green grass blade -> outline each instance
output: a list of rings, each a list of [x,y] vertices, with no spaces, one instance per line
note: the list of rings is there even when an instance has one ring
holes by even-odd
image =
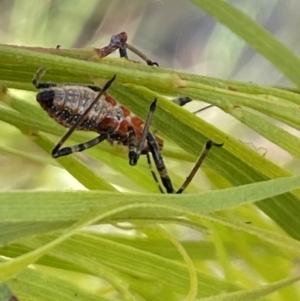
[[[14,275],[21,271],[27,266],[37,260],[56,246],[71,236],[83,227],[95,222],[100,219],[110,214],[112,212],[107,210],[107,213],[102,214],[98,212],[92,211],[92,213],[86,214],[83,215],[78,222],[73,225],[65,232],[60,236],[47,244],[42,246],[41,247],[19,257],[7,262],[0,263],[0,281],[2,281],[10,278]],[[114,210],[111,211],[114,212]]]
[[[123,194],[100,191],[79,191],[75,192],[69,191],[62,192],[38,191],[0,192],[0,218],[2,222],[63,221],[65,222],[74,221],[87,211],[92,210],[104,210],[107,206],[111,206],[126,202],[145,202],[169,205],[180,206],[187,210],[206,213],[221,210],[235,206],[252,203],[273,196],[298,188],[300,184],[300,177],[295,176],[250,184],[242,186],[218,190],[201,192],[197,194],[175,195],[145,194]],[[144,209],[142,208],[119,216],[121,218],[159,218],[171,216],[173,214],[165,209],[160,210],[148,208]]]
[[[108,301],[112,299],[102,297],[98,295],[88,292],[88,289],[84,290],[77,285],[59,278],[51,276],[37,270],[35,270],[28,268],[13,279],[8,280],[9,285],[16,293],[20,295],[22,301],[28,300],[41,301],[74,301],[74,299],[80,301],[84,301],[88,300],[93,301]]]
[[[190,276],[185,264],[180,262],[171,260],[115,242],[86,234],[75,235],[75,236],[59,246],[49,254],[61,260],[75,263],[82,268],[86,269],[93,275],[103,277],[101,266],[103,264],[120,273],[142,280],[143,285],[147,285],[147,279],[151,279],[156,283],[162,283],[170,287],[172,291],[182,294],[187,294],[190,286]],[[207,296],[220,293],[222,290],[233,291],[237,289],[236,285],[202,273],[197,268],[197,285],[202,289],[198,291],[197,296]],[[49,242],[53,237],[46,236],[38,239],[31,239],[24,242],[24,245],[33,248],[37,248]],[[77,251],[75,255],[71,250],[76,246]]]

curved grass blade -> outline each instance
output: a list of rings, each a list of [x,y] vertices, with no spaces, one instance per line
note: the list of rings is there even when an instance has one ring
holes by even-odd
[[[195,155],[199,154],[207,140],[211,139],[218,142],[225,142],[222,148],[213,148],[205,160],[204,164],[216,171],[234,185],[238,185],[266,180],[270,177],[286,176],[288,173],[239,141],[222,132],[213,126],[202,120],[190,113],[183,110],[177,106],[161,97],[158,99],[157,114],[152,122],[154,126],[168,136],[179,145],[187,151]],[[295,212],[300,212],[300,204],[298,200],[300,191],[294,191],[293,194],[286,194],[282,196],[263,201],[256,204],[262,210],[285,229],[291,235],[299,239],[300,235],[295,230],[300,224],[300,220],[295,216]],[[121,86],[117,86],[112,87],[112,93],[127,106],[140,116],[144,116],[146,108],[142,105],[142,100],[150,103],[153,98],[158,96],[146,88],[126,83],[126,87]],[[285,198],[284,205],[281,201]]]
[[[152,194],[132,194],[126,193],[122,194],[110,192],[98,191],[67,191],[61,192],[45,191],[41,192],[37,191],[28,191],[0,192],[0,220],[3,222],[12,222],[55,221],[68,222],[78,220],[81,215],[90,210],[103,210],[108,206],[112,206],[124,202],[145,202],[178,206],[196,212],[207,213],[222,210],[236,206],[253,203],[300,187],[300,176],[295,176],[255,183],[241,186],[218,190],[201,192],[197,194],[170,195]],[[149,208],[145,209],[141,209],[118,215],[118,218],[126,219],[159,218],[167,217],[173,215],[170,211],[154,209]]]
[[[136,284],[131,282],[128,277],[140,280],[139,286],[147,286],[150,278],[155,285],[159,284],[168,287],[173,292],[186,295],[190,288],[190,275],[185,263],[176,261],[147,252],[119,243],[113,242],[109,239],[105,239],[87,234],[79,234],[74,236],[50,252],[50,256],[64,261],[73,263],[82,269],[86,269],[90,274],[103,278],[101,266],[105,265],[118,273],[128,280],[132,290],[137,290]],[[213,294],[217,294],[223,291],[234,291],[239,288],[230,282],[218,279],[218,277],[212,276],[202,272],[196,268],[197,276],[197,286],[200,288],[197,293],[198,297],[208,296]],[[37,248],[47,243],[55,237],[52,236],[46,236],[33,239],[29,239],[21,244],[31,248]],[[71,250],[77,249],[76,254]]]
[[[73,300],[84,301],[88,300],[91,301],[110,301],[110,298],[105,298],[101,296],[88,292],[88,289],[84,290],[77,285],[71,283],[64,280],[60,278],[48,275],[40,271],[28,268],[14,278],[7,281],[10,287],[18,294],[23,298],[20,300],[48,301],[75,301]]]
[[[156,117],[156,127],[169,135],[186,150],[196,155],[203,146],[208,136],[217,141],[221,140],[226,143],[224,149],[217,149],[210,153],[206,161],[207,166],[211,166],[234,185],[240,185],[246,183],[260,181],[275,177],[289,175],[285,171],[267,161],[244,145],[227,136],[223,139],[218,139],[225,136],[220,131],[178,108],[174,105],[164,102],[163,106],[164,110],[158,110]],[[0,47],[0,59],[6,67],[0,77],[6,75],[12,64],[22,69],[15,70],[14,79],[29,82],[38,66],[43,65],[54,68],[57,76],[64,74],[72,78],[71,73],[76,74],[75,78],[85,82],[87,76],[97,78],[101,77],[108,78],[117,72],[118,78],[116,83],[127,82],[142,84],[158,91],[163,91],[172,95],[182,92],[190,81],[182,74],[167,70],[132,64],[121,65],[117,60],[103,60],[100,64],[90,63],[63,57],[59,57],[17,49],[12,49],[8,47]],[[262,210],[285,229],[288,233],[294,237],[300,238],[299,231],[295,231],[300,225],[300,221],[295,217],[300,210],[300,204],[295,195],[287,194],[278,199],[265,201],[257,204]],[[150,100],[145,100],[141,96],[140,105],[144,105]],[[130,100],[130,94],[134,89],[129,89],[126,97]],[[170,122],[167,126],[162,124],[163,120]],[[176,132],[171,128],[177,123]],[[188,126],[189,135],[185,135]],[[159,117],[163,119],[157,123]],[[183,121],[183,128],[179,123]],[[140,106],[135,103],[136,109]],[[205,136],[201,133],[206,130]],[[146,94],[147,89],[142,89]],[[285,205],[282,207],[282,200]],[[298,195],[298,191],[293,193]]]

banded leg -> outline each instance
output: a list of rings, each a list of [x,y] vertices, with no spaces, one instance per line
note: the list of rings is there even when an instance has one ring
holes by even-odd
[[[148,164],[152,175],[156,183],[158,183],[159,190],[163,193],[163,190],[152,167],[151,160],[149,155],[149,151],[150,151],[154,160],[156,168],[161,178],[163,186],[165,187],[168,193],[182,193],[190,183],[207,155],[211,147],[214,146],[220,147],[224,144],[218,144],[210,140],[206,143],[206,147],[201,154],[194,167],[182,185],[179,190],[175,191],[173,187],[172,182],[169,176],[162,156],[154,136],[149,130],[155,112],[157,99],[155,99],[151,105],[145,124],[140,141],[138,143],[134,129],[132,126],[128,128],[129,132],[128,142],[129,144],[129,159],[130,165],[136,165],[139,158],[140,154],[146,152]],[[179,105],[183,105],[192,99],[185,97],[176,101]],[[145,150],[145,142],[147,139],[148,149]]]
[[[192,180],[199,169],[208,153],[212,146],[221,147],[223,146],[223,144],[219,144],[209,140],[206,144],[204,149],[192,170],[184,182],[179,189],[175,191],[172,185],[172,183],[167,171],[165,164],[161,155],[157,144],[153,135],[149,132],[147,136],[148,146],[151,153],[155,162],[156,168],[160,175],[162,182],[168,193],[174,193],[181,194],[185,190]]]
[[[160,176],[163,185],[167,191],[167,193],[176,193],[176,192],[173,187],[172,182],[168,174],[164,161],[160,152],[154,136],[151,132],[148,132],[147,137],[147,142],[150,153],[151,153],[155,163],[156,168]],[[155,178],[153,175],[154,179],[157,179],[155,175]]]
[[[137,147],[138,143],[135,131],[133,126],[128,126],[128,142],[129,154],[128,152],[129,160],[129,164],[132,166],[136,165],[138,160],[137,149]]]
[[[208,141],[207,141],[204,149],[200,155],[196,163],[188,176],[184,182],[179,189],[178,189],[176,193],[179,194],[180,194],[185,190],[192,180],[202,164],[210,149],[214,146],[218,147],[222,147],[223,145],[223,143],[217,144],[219,143],[216,143],[211,140],[210,140]]]
[[[60,149],[61,145],[59,143],[52,151],[52,157],[55,158],[61,157],[64,156],[71,154],[75,152],[80,152],[92,147],[100,143],[109,138],[110,134],[115,130],[112,129],[86,142],[78,144],[73,146],[67,147]]]
[[[156,107],[156,105],[157,99],[154,99],[154,100],[150,106],[149,112],[144,126],[141,138],[139,142],[137,141],[136,134],[133,127],[132,126],[128,127],[128,132],[129,132],[128,136],[129,154],[129,161],[130,165],[136,165],[138,160],[141,153],[146,154],[147,158],[148,165],[152,175],[155,181],[156,182],[161,193],[164,193],[163,189],[160,184],[157,177],[155,172],[153,169],[150,156],[149,153],[149,149],[145,147],[145,141],[147,140],[147,136],[149,132],[149,130],[153,117]]]
[[[34,77],[32,81],[33,85],[38,89],[45,89],[58,86],[58,84],[56,83],[48,82],[40,82],[41,78],[42,78],[46,71],[46,68],[44,67],[40,67],[42,68],[39,68]],[[101,88],[95,85],[84,84],[78,83],[66,83],[62,84],[59,84],[60,85],[78,85],[87,87],[96,92],[100,92],[101,90]]]
[[[70,148],[65,148],[66,150],[62,149],[60,154],[60,152],[59,151],[61,147],[65,142],[72,134],[81,124],[84,120],[88,114],[101,97],[106,91],[110,86],[116,78],[115,74],[104,86],[103,88],[98,94],[85,111],[65,134],[60,140],[52,152],[52,157],[56,158],[60,156],[68,155],[74,151],[81,151],[85,149],[85,144],[80,144]],[[104,133],[98,137],[88,142],[87,143],[88,147],[90,147],[101,142],[109,137],[109,136],[114,130],[115,129],[110,129],[105,133]],[[101,140],[98,142],[99,138]]]
[[[156,183],[157,183],[159,191],[162,193],[164,193],[164,191],[160,183],[154,170],[153,169],[153,168],[150,155],[149,152],[148,148],[146,154],[147,157],[147,161],[149,169],[151,172],[153,178]]]

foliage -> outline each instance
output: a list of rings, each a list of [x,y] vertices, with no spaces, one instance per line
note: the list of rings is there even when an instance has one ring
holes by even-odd
[[[0,280],[5,282],[21,300],[197,300],[296,300],[299,295],[296,284],[285,287],[299,280],[300,275],[292,276],[299,249],[300,178],[265,158],[252,148],[198,117],[169,101],[168,97],[186,95],[213,104],[293,155],[299,158],[300,140],[274,122],[279,121],[299,131],[298,109],[300,101],[299,94],[276,88],[211,78],[173,70],[146,66],[121,59],[97,58],[94,49],[68,50],[66,56],[52,55],[46,52],[0,45],[0,83],[2,88],[0,112],[0,120],[18,129],[37,149],[35,154],[25,148],[20,150],[7,146],[1,146],[1,152],[38,163],[57,166],[69,173],[88,190],[68,191],[9,190],[0,192],[0,253],[3,257],[0,266]],[[12,95],[6,88],[34,91],[31,81],[33,75],[40,66],[46,66],[48,71],[45,77],[49,81],[86,83],[93,82],[100,85],[116,73],[118,78],[109,92],[121,103],[143,119],[154,96],[158,98],[158,108],[152,125],[166,139],[166,148],[163,153],[169,163],[178,160],[182,164],[194,161],[208,138],[223,143],[225,147],[212,149],[202,169],[209,180],[212,190],[201,191],[195,180],[184,195],[160,195],[143,158],[135,168],[129,166],[126,151],[103,144],[91,149],[84,155],[76,155],[53,161],[48,154],[65,130],[50,120],[36,104]],[[299,59],[257,24],[228,3],[220,0],[209,1],[193,0],[195,4],[212,15],[241,37],[268,59],[299,87]],[[94,134],[78,132],[71,136],[71,143],[88,140]],[[191,234],[188,228],[196,230],[196,239],[180,239],[179,230]],[[178,188],[182,179],[176,175],[176,164],[168,169]],[[94,229],[104,229],[103,224],[114,226],[113,231],[99,232]],[[101,167],[109,173],[98,172],[92,166]],[[0,290],[4,294],[9,290],[3,285]],[[93,289],[91,284],[96,281],[97,289]],[[34,268],[27,266],[35,262]]]

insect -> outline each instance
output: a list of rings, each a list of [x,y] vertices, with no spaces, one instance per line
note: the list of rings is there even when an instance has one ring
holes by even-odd
[[[152,156],[163,185],[168,193],[182,193],[192,180],[212,146],[220,147],[224,144],[219,144],[209,140],[194,167],[180,188],[176,191],[173,187],[172,182],[168,174],[161,152],[163,145],[163,140],[150,132],[150,127],[156,107],[156,98],[150,106],[147,118],[145,122],[136,116],[132,116],[131,112],[120,104],[106,92],[117,76],[115,76],[105,84],[103,88],[94,85],[76,84],[60,84],[40,81],[46,70],[44,67],[38,69],[32,81],[33,85],[40,90],[36,95],[36,99],[44,110],[58,123],[67,128],[68,130],[52,151],[52,156],[56,158],[85,150],[94,146],[106,140],[112,144],[116,143],[128,146],[129,152],[129,165],[136,165],[139,159],[140,155],[146,155],[148,163],[153,177],[157,184],[160,191],[164,193],[156,175],[152,168],[150,152]],[[98,49],[99,55],[103,57],[118,49],[121,57],[127,57],[127,48],[131,50],[147,62],[147,64],[153,66],[158,64],[153,62],[137,49],[127,43],[127,36],[124,32],[112,37],[108,46]],[[69,147],[62,148],[62,146],[75,130],[94,131],[100,135],[86,142]],[[182,97],[172,101],[182,106],[191,101],[190,97]]]
[[[206,144],[205,148],[191,172],[179,190],[174,189],[166,168],[161,152],[163,145],[163,140],[151,133],[150,128],[156,106],[156,98],[151,104],[146,121],[144,123],[138,116],[131,116],[129,110],[122,106],[117,104],[116,100],[109,96],[106,92],[114,81],[116,76],[107,82],[102,89],[100,87],[92,85],[59,84],[48,82],[39,82],[46,70],[45,68],[40,68],[35,75],[32,82],[37,89],[42,89],[37,93],[36,98],[40,105],[48,114],[52,118],[58,123],[69,129],[52,151],[52,156],[56,158],[85,150],[94,146],[107,139],[111,143],[116,142],[120,144],[127,145],[129,149],[129,165],[136,165],[140,156],[144,154],[147,155],[148,164],[151,166],[150,152],[154,160],[157,171],[159,172],[162,183],[168,193],[182,193],[191,181],[199,168],[211,147],[216,146],[220,147],[224,144],[218,144],[210,140]],[[98,136],[86,142],[69,147],[61,147],[76,129],[81,130],[98,132]],[[155,172],[151,169],[154,180],[159,184]],[[190,99],[176,101],[182,105]],[[159,185],[160,192],[163,192],[163,188]]]

